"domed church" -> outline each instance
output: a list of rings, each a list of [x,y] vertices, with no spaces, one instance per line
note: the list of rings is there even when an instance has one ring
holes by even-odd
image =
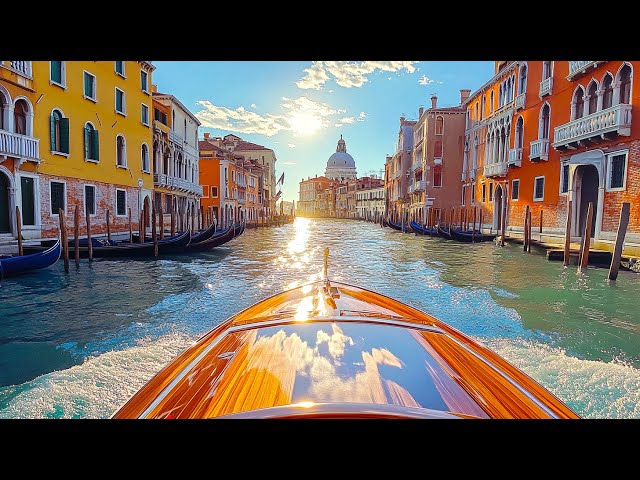
[[[356,179],[357,177],[355,161],[351,155],[347,153],[346,144],[341,135],[337,145],[336,152],[329,157],[324,176],[330,179],[342,181],[350,179]]]

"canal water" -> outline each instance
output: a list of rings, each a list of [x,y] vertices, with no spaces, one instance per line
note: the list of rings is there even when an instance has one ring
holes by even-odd
[[[273,228],[246,230],[243,235],[213,252],[155,260],[83,260],[78,270],[72,260],[69,274],[64,274],[62,261],[42,272],[0,282],[0,418],[109,418],[128,398],[171,359],[207,331],[236,312],[272,294],[320,277],[324,247],[330,248],[329,274],[332,278],[386,294],[436,316],[486,345],[541,383],[584,418],[640,418],[640,275],[622,271],[614,285],[607,282],[605,269],[591,268],[583,275],[539,254],[523,253],[521,246],[507,244],[503,249],[491,243],[469,245],[394,231],[374,224],[357,221],[297,218],[295,223]]]

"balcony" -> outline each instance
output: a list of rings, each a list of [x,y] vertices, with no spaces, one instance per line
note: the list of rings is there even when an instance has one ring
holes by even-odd
[[[426,186],[426,182],[423,180],[418,180],[420,181],[415,181],[409,188],[409,192],[407,193],[415,193],[419,192],[424,191]]]
[[[618,136],[630,136],[631,130],[632,106],[627,104],[621,104],[593,113],[559,126],[554,129],[554,140],[553,147],[557,150],[573,149],[583,146],[591,145],[598,142]]]
[[[0,129],[0,157],[12,157],[20,159],[24,161],[31,161],[36,163],[40,163],[39,154],[39,139],[24,135],[18,134]]]
[[[435,165],[441,165],[442,163],[442,156],[437,156],[439,157],[434,157],[433,161]]]
[[[154,174],[154,186],[168,188],[175,190],[193,194],[201,196],[203,192],[202,186],[184,179],[164,174]]]
[[[414,161],[412,164],[412,171],[416,171],[422,169],[423,167],[422,160],[417,160],[419,161]]]
[[[487,177],[506,176],[507,172],[507,162],[499,162],[501,163],[496,163],[484,166],[484,176]]]
[[[21,75],[25,77],[32,78],[32,61],[9,61],[9,65],[12,70]]]
[[[550,95],[552,92],[552,86],[553,84],[552,77],[548,77],[550,78],[543,79],[540,83],[539,95],[541,99],[544,95]]]
[[[508,155],[508,166],[513,167],[521,167],[522,164],[523,148],[515,148],[509,150]]]
[[[588,70],[593,67],[594,68],[601,62],[597,61],[569,61],[569,75],[567,76],[567,80],[573,80],[584,74]]]
[[[539,161],[547,161],[549,152],[549,139],[538,139],[530,143],[530,160],[534,162]]]
[[[526,93],[522,93],[515,97],[515,106],[516,110],[524,108],[525,104],[526,97]]]
[[[176,131],[171,130],[169,133],[169,140],[174,143],[178,144],[183,147],[184,141],[184,140],[182,136],[175,132]]]

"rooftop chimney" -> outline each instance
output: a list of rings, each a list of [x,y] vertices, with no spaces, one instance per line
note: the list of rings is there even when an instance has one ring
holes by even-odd
[[[208,140],[210,136],[210,133],[206,132],[205,131],[204,136],[205,140]]]
[[[466,89],[461,89],[460,92],[460,103],[462,104],[469,98],[471,91],[472,90]]]
[[[401,116],[400,119],[400,124],[402,125],[405,121],[405,117],[403,116]]]
[[[156,84],[152,84],[151,89],[151,91],[152,93],[157,92],[157,86]]]
[[[436,95],[432,95],[431,97],[431,101],[432,103],[431,108],[435,109],[436,107],[437,109],[437,97]]]
[[[422,107],[424,106],[420,106],[419,109],[419,119],[422,116],[424,108]]]

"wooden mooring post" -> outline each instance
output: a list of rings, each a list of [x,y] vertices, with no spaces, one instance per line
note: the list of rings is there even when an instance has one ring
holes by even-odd
[[[159,235],[161,240],[165,238],[164,233],[164,214],[163,207],[161,204],[159,214],[160,231]]]
[[[60,230],[62,246],[62,254],[64,265],[65,274],[69,272],[69,261],[68,240],[68,236],[66,228],[65,218],[63,209],[61,207],[58,212],[59,216]]]
[[[16,221],[17,231],[18,251],[18,255],[21,256],[23,255],[22,232],[22,221],[19,206],[16,206]]]
[[[563,262],[563,266],[566,267],[569,265],[570,257],[571,232],[572,205],[572,200],[568,200],[567,217],[565,233],[564,255]]]
[[[593,219],[593,203],[589,201],[587,212],[586,224],[582,242],[580,256],[580,260],[578,268],[578,272],[581,272],[582,270],[587,268],[590,248],[591,232],[592,223]]]
[[[132,243],[133,243],[132,227],[132,212],[130,206],[128,209],[128,214],[129,234],[129,242]]]
[[[525,209],[524,228],[524,230],[523,251],[527,251],[528,234],[529,230],[528,225],[530,208],[528,204]]]
[[[107,239],[110,243],[111,239],[110,218],[110,211],[111,210],[107,209],[106,214],[106,223],[107,235]]]
[[[152,202],[152,208],[151,206],[152,214],[152,237],[154,248],[154,257],[157,258],[158,256],[158,247],[157,228],[156,230],[157,225],[155,205],[155,202]]]
[[[175,234],[175,229],[176,225],[175,218],[175,209],[174,202],[172,202],[171,215],[171,236],[174,236]]]
[[[503,201],[503,204],[501,220],[501,231],[500,246],[504,247],[505,243],[506,220],[507,212],[507,205],[506,196]]]
[[[528,214],[528,225],[527,246],[527,252],[531,253],[531,248],[532,228],[532,211],[533,210],[529,209]]]
[[[93,260],[93,250],[91,236],[91,235],[90,212],[88,206],[86,209],[86,221],[87,237],[88,251],[89,261],[92,262]]]
[[[79,228],[80,220],[79,211],[79,207],[76,203],[74,211],[74,252],[76,267],[79,267],[80,263],[79,238]]]
[[[542,237],[543,219],[543,211],[541,208],[540,212],[539,231],[540,236],[539,240],[542,241]]]
[[[472,235],[472,243],[476,242],[475,241],[476,223],[476,219],[477,213],[476,206],[474,206],[473,209],[473,216]]]
[[[617,279],[624,242],[630,214],[630,202],[623,202],[621,208],[619,224],[617,234],[613,255],[608,275],[609,280],[615,280]]]

